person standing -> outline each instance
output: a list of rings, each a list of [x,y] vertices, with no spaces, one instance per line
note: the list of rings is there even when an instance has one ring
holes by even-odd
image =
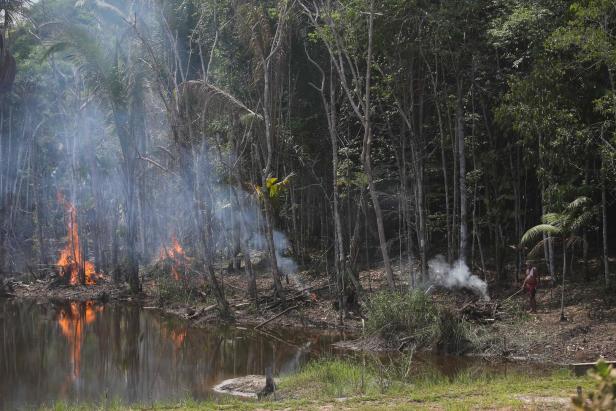
[[[522,286],[527,292],[529,296],[530,311],[535,314],[537,309],[536,294],[537,288],[539,284],[539,277],[537,268],[528,260],[526,263],[526,273],[524,281]]]

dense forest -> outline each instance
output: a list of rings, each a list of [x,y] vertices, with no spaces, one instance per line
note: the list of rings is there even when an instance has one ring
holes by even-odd
[[[60,264],[71,271],[71,284],[92,283],[99,275],[127,282],[133,292],[140,292],[145,268],[163,254],[181,250],[208,285],[223,313],[228,308],[220,282],[228,271],[245,272],[252,298],[257,298],[256,276],[250,256],[256,252],[267,254],[275,297],[284,298],[289,280],[299,269],[313,269],[336,282],[340,295],[360,294],[359,269],[382,266],[390,289],[429,283],[429,260],[440,254],[451,264],[459,259],[492,285],[508,285],[517,278],[527,257],[541,264],[541,270],[559,280],[569,270],[574,281],[612,281],[608,257],[612,250],[616,153],[616,6],[609,0],[512,0],[442,1],[404,0],[227,0],[55,0],[25,1],[0,1],[3,16],[0,76],[0,272],[6,277],[26,272],[38,277]]]
[[[616,410],[616,0],[0,0],[0,409],[418,409],[543,409]]]

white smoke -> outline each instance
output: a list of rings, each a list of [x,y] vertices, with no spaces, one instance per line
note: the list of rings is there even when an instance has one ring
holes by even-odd
[[[281,231],[274,230],[274,242],[276,253],[276,258],[278,262],[278,267],[284,274],[291,275],[296,274],[298,270],[298,267],[296,263],[292,258],[287,256],[286,253],[291,247],[289,242],[286,236]]]
[[[278,230],[273,230],[273,236],[276,258],[278,268],[281,274],[286,276],[295,283],[295,285],[301,289],[305,288],[303,283],[297,274],[299,270],[298,265],[295,261],[289,254],[291,247],[291,245],[286,235]],[[267,251],[267,244],[265,236],[260,233],[253,233],[250,242],[251,247],[258,250]]]
[[[461,260],[456,261],[453,265],[449,264],[441,254],[428,262],[430,279],[433,283],[450,289],[461,288],[469,289],[486,300],[490,299],[488,294],[486,282],[471,273],[467,265]]]

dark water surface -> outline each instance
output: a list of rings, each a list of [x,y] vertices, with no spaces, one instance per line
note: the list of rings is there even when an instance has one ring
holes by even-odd
[[[273,367],[275,375],[292,373],[309,360],[331,355],[347,355],[333,349],[331,344],[344,338],[341,334],[293,329],[278,329],[275,334],[230,327],[191,328],[184,322],[135,305],[82,303],[71,302],[39,305],[32,302],[4,302],[0,300],[0,410],[34,408],[59,401],[76,402],[100,402],[106,399],[147,404],[157,401],[168,402],[190,398],[203,399],[213,395],[213,386],[225,379],[252,374],[263,374],[266,367]],[[476,374],[517,372],[539,376],[544,368],[534,365],[491,363],[479,359],[429,355],[415,355],[412,362],[412,375],[426,374],[453,377],[461,373]],[[383,355],[378,360],[387,367],[396,363],[403,366],[408,362],[408,357]]]
[[[265,367],[272,366],[277,374],[291,373],[308,360],[329,352],[331,343],[341,339],[340,335],[289,330],[273,335],[235,328],[190,328],[183,322],[134,305],[79,303],[74,302],[57,304],[13,303],[0,301],[0,409],[31,408],[59,400],[74,401],[100,401],[105,398],[144,403],[191,398],[202,399],[212,395],[212,387],[224,379],[251,374],[263,374]]]

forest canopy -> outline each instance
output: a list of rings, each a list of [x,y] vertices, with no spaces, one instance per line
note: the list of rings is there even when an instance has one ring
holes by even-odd
[[[513,281],[527,258],[541,263],[553,278],[576,266],[574,279],[613,282],[608,257],[612,250],[616,145],[616,5],[607,0],[442,0],[262,0],[41,0],[34,2],[4,0],[0,71],[0,272],[7,276],[22,272],[39,276],[60,265],[77,285],[96,281],[96,276],[107,276],[139,293],[147,267],[169,252],[182,253],[192,266],[191,274],[204,278],[223,313],[229,310],[220,278],[229,270],[246,271],[251,298],[258,298],[252,254],[266,254],[275,297],[284,299],[289,276],[307,267],[332,278],[341,296],[360,294],[359,269],[381,265],[392,291],[401,279],[410,287],[419,287],[429,279],[429,261],[440,253],[450,265],[458,259],[495,285]]]

